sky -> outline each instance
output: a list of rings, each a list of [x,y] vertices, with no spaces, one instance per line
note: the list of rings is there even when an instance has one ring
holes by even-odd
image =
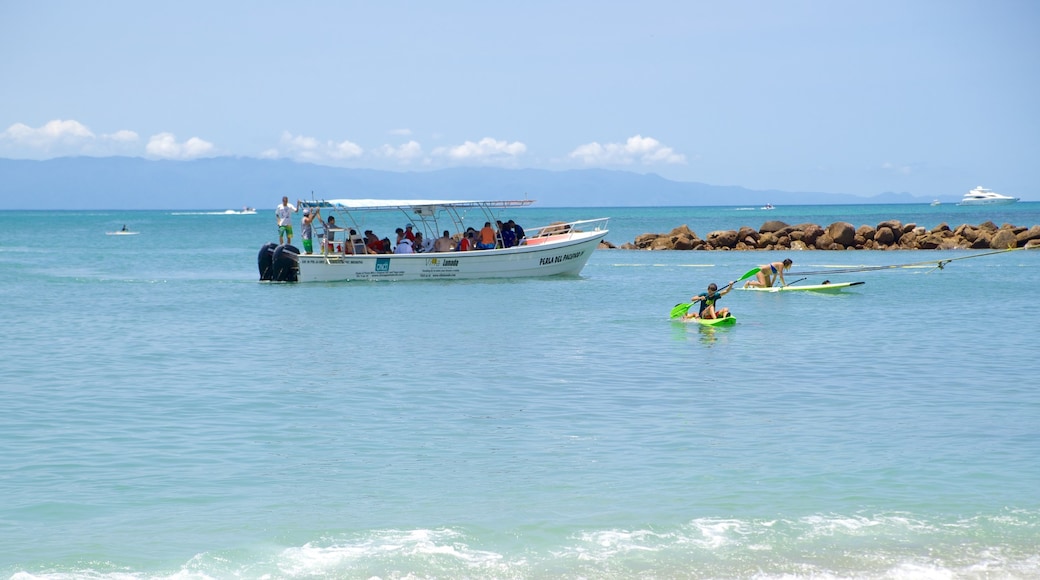
[[[0,158],[43,159],[73,155],[187,159],[227,156],[285,159],[341,167],[407,171],[473,166],[559,170],[602,168],[657,174],[672,180],[765,189],[873,195],[891,191],[923,196],[959,196],[978,184],[1028,201],[1040,199],[1040,2],[1032,0],[829,0],[451,1],[106,0],[102,1],[0,0]]]

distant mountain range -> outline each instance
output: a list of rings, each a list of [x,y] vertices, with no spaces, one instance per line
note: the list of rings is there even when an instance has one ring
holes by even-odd
[[[442,199],[535,199],[541,207],[706,206],[730,205],[743,206],[822,204],[919,203],[932,201],[905,193],[885,193],[870,198],[838,193],[777,191],[673,181],[651,174],[596,169],[556,171],[534,169],[458,168],[429,171],[399,172],[339,168],[281,160],[223,157],[183,161],[150,160],[126,157],[67,157],[41,161],[0,159],[0,209],[236,209],[246,206],[269,208],[277,205],[284,194],[292,200],[313,198]]]

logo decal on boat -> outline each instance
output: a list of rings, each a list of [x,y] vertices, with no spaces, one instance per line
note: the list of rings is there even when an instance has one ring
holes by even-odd
[[[390,258],[377,258],[375,266],[375,272],[389,272],[390,266]]]
[[[577,252],[549,257],[542,258],[538,261],[540,266],[548,265],[562,262],[581,257],[584,253],[584,251]]]

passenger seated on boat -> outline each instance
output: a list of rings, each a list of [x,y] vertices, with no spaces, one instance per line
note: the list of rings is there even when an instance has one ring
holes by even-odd
[[[463,234],[455,248],[455,251],[468,251],[474,248],[471,246],[473,245],[471,232],[469,230]]]
[[[398,243],[394,251],[395,254],[410,254],[414,253],[411,240],[406,237],[402,237],[402,238]]]
[[[373,254],[378,254],[383,253],[384,246],[382,241],[376,236],[372,230],[366,230],[365,233],[367,252]]]
[[[367,249],[363,240],[354,229],[350,229],[349,234],[347,248],[349,254],[367,254]]]
[[[444,230],[442,237],[436,239],[433,244],[432,252],[447,252],[452,250],[453,243],[448,230]]]
[[[484,226],[479,233],[479,240],[477,244],[477,249],[494,249],[496,246],[496,235],[494,230],[491,226],[491,222],[485,222]]]
[[[412,245],[413,251],[417,253],[421,253],[427,251],[426,243],[423,237],[421,232],[416,232]]]

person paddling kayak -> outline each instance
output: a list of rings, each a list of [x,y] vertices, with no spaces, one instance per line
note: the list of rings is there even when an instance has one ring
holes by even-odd
[[[711,283],[707,288],[707,292],[703,294],[692,297],[691,302],[700,302],[699,312],[695,313],[689,313],[683,316],[683,320],[695,319],[697,318],[708,319],[724,318],[731,315],[729,309],[724,307],[720,309],[716,310],[715,305],[718,299],[732,290],[733,286],[736,282],[731,282],[725,289],[719,292],[716,283]]]

